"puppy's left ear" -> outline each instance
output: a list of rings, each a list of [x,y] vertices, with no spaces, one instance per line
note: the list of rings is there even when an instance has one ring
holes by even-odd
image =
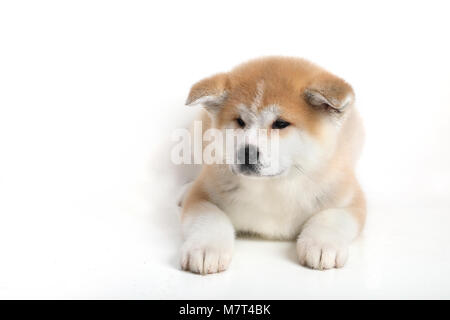
[[[218,111],[223,104],[227,97],[228,93],[228,75],[225,73],[220,73],[208,78],[202,80],[193,85],[191,89],[188,97],[186,101],[186,105],[192,106],[193,105],[202,104],[208,111],[213,113]]]
[[[354,101],[354,92],[351,86],[343,80],[334,76],[327,75],[320,77],[304,90],[304,99],[313,107],[330,112],[341,113],[345,111]]]

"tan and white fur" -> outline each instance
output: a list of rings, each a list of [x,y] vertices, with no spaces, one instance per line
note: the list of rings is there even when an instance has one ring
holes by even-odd
[[[184,240],[181,251],[181,265],[184,270],[203,274],[220,272],[227,269],[232,258],[235,234],[247,233],[270,239],[296,239],[299,264],[316,269],[326,269],[342,267],[347,261],[349,244],[359,235],[364,223],[366,211],[364,196],[355,176],[354,169],[363,141],[363,128],[355,106],[353,88],[342,79],[303,59],[280,57],[268,57],[254,60],[239,66],[230,72],[218,74],[200,81],[192,87],[186,105],[202,104],[206,110],[202,117],[204,130],[209,128],[241,130],[242,134],[249,137],[255,129],[267,129],[269,133],[278,130],[280,139],[279,166],[275,169],[270,166],[271,154],[260,153],[261,164],[253,172],[242,171],[239,164],[204,164],[200,174],[186,193],[182,203],[182,229]],[[290,124],[283,128],[273,127],[276,120]],[[245,147],[237,145],[235,153]]]

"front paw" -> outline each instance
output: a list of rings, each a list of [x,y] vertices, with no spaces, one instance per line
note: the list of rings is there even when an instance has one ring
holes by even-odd
[[[190,271],[194,273],[205,274],[218,273],[226,270],[230,264],[233,250],[233,245],[224,241],[214,241],[207,243],[198,242],[198,241],[187,240],[183,245],[181,251],[181,266],[183,270]]]
[[[348,245],[344,243],[337,237],[334,240],[332,236],[325,239],[319,235],[315,235],[317,236],[301,233],[297,241],[297,251],[300,264],[315,269],[324,270],[334,268],[339,268],[345,265],[348,258]]]

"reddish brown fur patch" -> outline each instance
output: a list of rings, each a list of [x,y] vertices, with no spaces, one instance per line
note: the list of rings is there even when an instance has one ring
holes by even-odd
[[[215,96],[213,95],[220,96],[223,92],[228,90],[228,75],[224,73],[220,73],[215,75],[208,78],[202,80],[193,85],[191,89],[188,97],[186,101],[187,105],[204,96]]]
[[[258,83],[263,83],[263,95],[262,100],[258,107],[260,109],[269,105],[277,105],[281,110],[281,118],[299,128],[306,129],[313,135],[319,135],[320,118],[324,116],[323,112],[309,105],[304,96],[305,89],[310,88],[326,94],[332,94],[334,99],[343,99],[349,94],[353,94],[353,90],[346,82],[315,65],[303,59],[282,57],[271,57],[253,60],[237,67],[228,73],[223,73],[201,81],[193,86],[188,101],[192,101],[199,98],[203,95],[220,94],[226,91],[227,95],[217,119],[217,124],[219,128],[227,125],[240,116],[236,107],[242,104],[247,107],[251,106],[257,94]]]

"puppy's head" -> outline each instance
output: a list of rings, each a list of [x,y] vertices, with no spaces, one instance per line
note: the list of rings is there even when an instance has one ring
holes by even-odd
[[[353,105],[354,96],[352,88],[343,80],[304,60],[292,58],[270,57],[251,61],[236,68],[230,72],[218,74],[200,81],[192,86],[186,105],[202,104],[210,114],[214,127],[223,131],[230,129],[236,134],[238,141],[227,155],[236,160],[229,165],[233,172],[241,175],[258,177],[279,176],[293,170],[305,171],[321,165],[334,150],[341,127]]]

